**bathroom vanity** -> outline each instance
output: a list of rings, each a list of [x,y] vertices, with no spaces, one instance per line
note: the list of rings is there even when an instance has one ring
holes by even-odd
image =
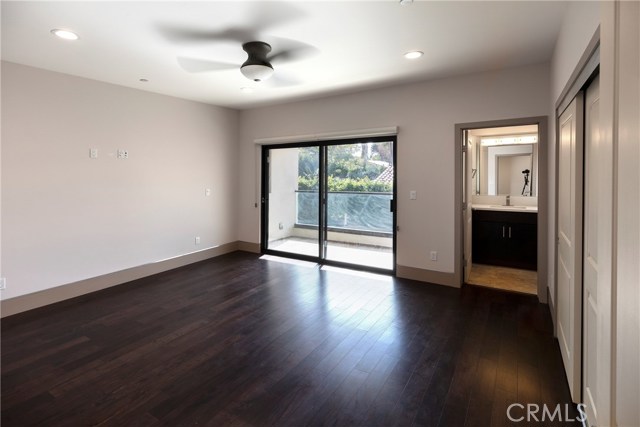
[[[472,216],[472,263],[493,265],[533,270],[537,270],[537,207],[529,206],[507,206],[473,205]]]

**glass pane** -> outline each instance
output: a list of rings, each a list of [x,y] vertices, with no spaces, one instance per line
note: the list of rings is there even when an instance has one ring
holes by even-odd
[[[394,167],[392,142],[373,142],[365,143],[327,146],[327,259],[348,263],[389,269],[393,269],[393,214],[390,208],[393,196]]]
[[[319,233],[318,229],[319,199],[319,147],[302,147],[296,148],[270,149],[269,158],[269,210],[268,249],[317,257],[319,253]]]

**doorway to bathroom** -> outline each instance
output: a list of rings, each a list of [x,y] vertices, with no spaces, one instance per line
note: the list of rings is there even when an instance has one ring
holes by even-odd
[[[468,285],[489,287],[515,292],[541,296],[540,266],[545,261],[540,255],[546,227],[546,221],[540,221],[540,210],[546,206],[541,200],[546,184],[541,172],[542,154],[547,155],[542,145],[546,128],[546,118],[524,119],[457,125],[459,164],[457,178],[459,182],[459,217],[461,222],[457,223],[460,281]]]
[[[396,214],[395,209],[395,136],[389,136],[295,144],[267,145],[262,146],[262,233],[261,244],[263,253],[301,259],[321,263],[379,272],[391,273],[395,271]]]

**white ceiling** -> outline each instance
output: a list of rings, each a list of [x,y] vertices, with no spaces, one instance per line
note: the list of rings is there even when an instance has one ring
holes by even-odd
[[[46,2],[2,1],[2,59],[55,71],[217,105],[241,109],[262,105],[356,91],[396,84],[547,62],[551,56],[566,7],[566,2],[546,1],[529,2],[441,1],[417,1],[404,7],[394,0],[373,1],[286,1],[272,2],[238,1]],[[240,42],[255,39],[271,43],[275,54],[296,41],[313,47],[314,54],[302,60],[275,65],[273,82],[254,83],[241,76],[239,66],[246,58]],[[239,68],[198,73],[186,72],[178,63],[177,57],[201,59],[238,64]],[[176,30],[218,35],[225,30],[239,41],[202,41],[177,39]],[[58,39],[49,32],[55,28],[69,29],[79,34],[80,39],[72,42]],[[409,61],[402,54],[412,50],[425,51],[422,58]],[[298,80],[296,85],[272,86],[279,79]],[[253,87],[253,93],[242,93],[240,87]]]

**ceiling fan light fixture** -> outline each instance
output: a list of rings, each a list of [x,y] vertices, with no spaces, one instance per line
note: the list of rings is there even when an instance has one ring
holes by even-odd
[[[274,71],[272,67],[268,65],[260,64],[246,64],[241,67],[241,71],[244,76],[250,80],[254,81],[259,82],[266,80],[271,77]]]
[[[248,54],[248,58],[242,65],[240,69],[243,75],[250,80],[258,82],[263,81],[271,77],[274,70],[267,58],[267,56],[271,50],[271,46],[267,43],[259,41],[254,41],[243,44],[242,48]]]

